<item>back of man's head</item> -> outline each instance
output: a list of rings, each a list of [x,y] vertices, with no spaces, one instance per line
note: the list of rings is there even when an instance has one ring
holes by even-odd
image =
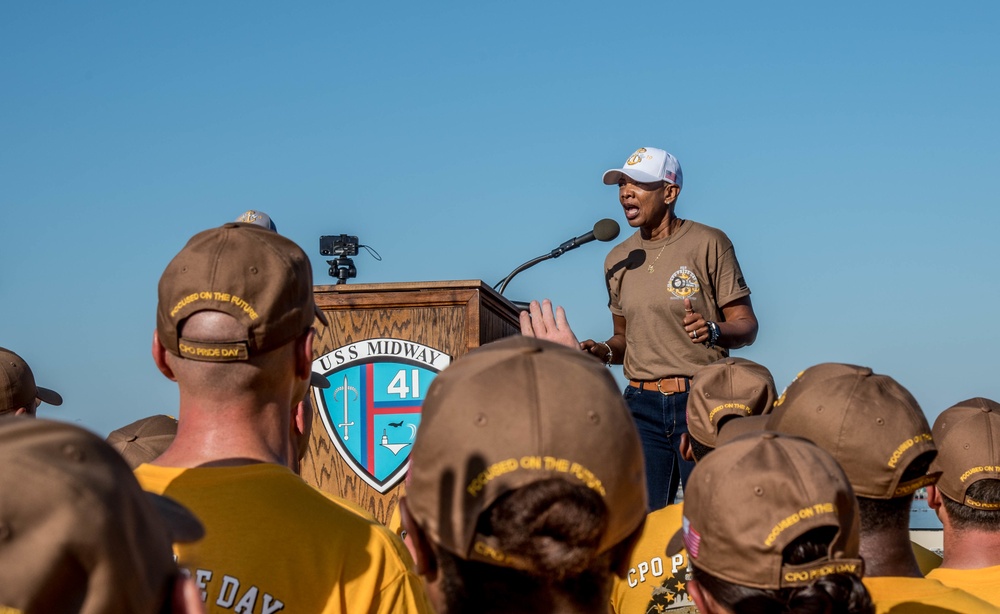
[[[171,366],[178,376],[178,381],[196,393],[217,392],[268,387],[279,374],[275,364],[287,361],[289,357],[275,354],[308,333],[316,317],[327,322],[314,303],[311,265],[304,251],[289,239],[255,224],[230,223],[195,235],[167,266],[159,282],[157,316],[157,341],[173,358]]]
[[[720,445],[718,441],[722,427],[746,417],[768,414],[777,396],[776,389],[772,375],[764,366],[744,358],[728,357],[702,367],[694,374],[686,407],[689,439],[695,460],[699,461],[709,452]]]
[[[169,465],[193,466],[224,454],[282,463],[290,462],[289,422],[293,419],[292,409],[301,399],[311,371],[311,333],[314,320],[327,323],[314,301],[310,261],[302,249],[289,239],[256,224],[230,223],[194,235],[167,266],[159,281],[156,330],[152,356],[163,374],[177,381],[181,392],[177,438],[160,460]],[[212,435],[223,428],[227,437]]]
[[[933,436],[939,450],[930,470],[942,473],[936,487],[944,496],[943,502],[948,515],[950,528],[958,531],[971,530],[1000,533],[1000,404],[986,398],[973,398],[959,403],[947,409],[938,416],[933,427]]]
[[[536,611],[566,600],[585,607],[606,607],[611,571],[621,557],[616,551],[642,526],[646,502],[641,451],[638,435],[612,377],[597,362],[572,349],[529,337],[514,337],[489,344],[456,361],[433,381],[423,406],[421,426],[413,449],[403,509],[405,522],[436,549],[448,612],[489,610],[500,598],[513,611]],[[517,599],[520,606],[512,607],[510,599]]]
[[[917,402],[909,392],[891,377],[873,373],[870,368],[838,363],[824,363],[805,370],[793,381],[775,403],[774,409],[766,423],[766,428],[807,438],[831,454],[842,465],[861,504],[862,533],[886,528],[905,529],[908,524],[909,507],[914,491],[935,481],[936,476],[927,474],[927,469],[936,452],[929,425]]]
[[[10,417],[0,422],[0,559],[4,577],[0,585],[0,611],[5,606],[26,612],[81,613],[129,612],[151,614],[165,611],[174,597],[179,574],[170,543],[199,540],[204,532],[198,520],[173,500],[143,492],[122,457],[97,436],[70,424]]]
[[[207,362],[241,362],[287,344],[309,330],[317,316],[326,322],[314,303],[311,265],[304,251],[289,239],[254,224],[229,223],[195,235],[168,265],[159,282],[157,316],[157,330],[160,343],[173,355],[191,360]],[[203,311],[224,313],[234,319],[237,336],[226,340],[203,340],[186,336],[182,329],[190,316]]]
[[[33,373],[27,363],[16,353],[0,346],[0,415],[24,414],[33,416],[37,405],[41,402],[56,406],[61,405],[63,401],[61,396],[57,392],[36,385]]]

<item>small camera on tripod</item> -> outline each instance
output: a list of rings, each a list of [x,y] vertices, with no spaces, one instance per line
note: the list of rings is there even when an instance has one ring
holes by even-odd
[[[320,236],[320,254],[326,256],[353,256],[358,255],[359,241],[357,236],[352,236],[344,234],[338,235]]]
[[[359,242],[358,237],[344,234],[320,236],[320,254],[326,256],[336,256],[336,259],[326,261],[330,265],[329,275],[337,279],[337,284],[343,284],[349,279],[357,277],[357,270],[353,261],[350,257],[358,255]]]

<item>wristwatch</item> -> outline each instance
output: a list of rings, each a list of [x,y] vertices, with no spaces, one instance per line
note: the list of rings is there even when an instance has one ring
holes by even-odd
[[[721,333],[718,325],[714,322],[708,321],[710,322],[705,323],[709,330],[709,336],[706,342],[709,349],[714,348],[719,338]]]

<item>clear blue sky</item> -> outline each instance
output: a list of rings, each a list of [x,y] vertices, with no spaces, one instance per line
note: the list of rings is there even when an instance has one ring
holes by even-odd
[[[761,325],[758,343],[737,353],[770,367],[780,388],[811,364],[830,360],[863,364],[896,378],[913,392],[931,419],[947,406],[974,395],[1000,399],[997,272],[1000,58],[1000,5],[993,2],[687,3],[524,2],[482,3],[5,2],[0,7],[0,344],[25,356],[41,384],[62,392],[66,405],[40,414],[78,422],[102,434],[144,415],[176,411],[177,387],[158,373],[149,355],[159,274],[190,236],[253,208],[265,211],[313,258],[316,284],[331,283],[317,245],[320,234],[354,234],[384,257],[357,256],[358,283],[482,278],[491,285],[517,266],[610,216],[625,226],[614,188],[602,185],[600,176],[640,146],[664,147],[680,158],[686,179],[677,214],[724,229],[735,244]],[[516,300],[548,297],[565,306],[580,337],[606,338],[612,332],[601,268],[608,244],[593,243],[519,275],[505,293]]]

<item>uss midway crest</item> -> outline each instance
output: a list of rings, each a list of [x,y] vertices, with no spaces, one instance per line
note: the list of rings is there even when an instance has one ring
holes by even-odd
[[[427,389],[437,373],[450,364],[451,357],[439,350],[411,341],[388,338],[377,338],[357,342],[335,349],[313,361],[313,370],[325,375],[331,384],[328,389],[319,390],[319,413],[332,442],[345,462],[371,487],[383,494],[399,483],[408,469],[410,453],[420,422],[422,405]]]

